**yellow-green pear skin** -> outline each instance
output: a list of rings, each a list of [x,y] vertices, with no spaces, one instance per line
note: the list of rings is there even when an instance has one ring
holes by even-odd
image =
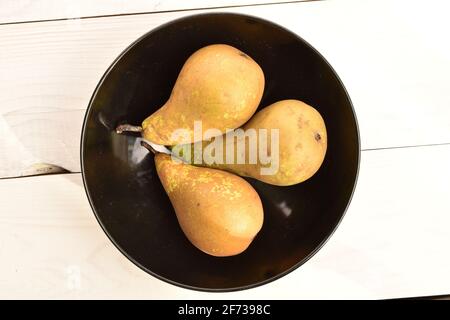
[[[242,178],[227,172],[213,169],[193,166],[188,164],[175,162],[169,155],[160,153],[155,156],[156,169],[161,182],[175,210],[179,224],[186,236],[195,247],[208,254],[220,257],[236,255],[246,250],[263,225],[263,208],[259,196],[252,186]]]
[[[240,164],[236,163],[236,154],[238,153],[235,140],[228,143],[234,151],[235,158],[233,164],[226,163],[226,139],[223,135],[223,164],[205,164],[204,158],[199,161],[201,165],[229,171],[242,176],[251,177],[272,185],[287,186],[300,183],[310,178],[317,172],[324,160],[327,148],[327,133],[325,123],[319,112],[314,108],[299,100],[283,100],[272,104],[256,113],[242,128],[246,132],[250,129],[255,129],[258,137],[258,143],[256,147],[259,154],[259,129],[279,129],[279,145],[278,150],[279,160],[278,171],[274,174],[262,174],[261,168],[270,166],[261,163],[259,157],[257,162],[253,164],[249,162],[249,145],[248,140],[245,146],[245,163]],[[270,135],[270,130],[268,130],[268,150],[274,151]],[[212,142],[202,141],[203,149]]]
[[[223,44],[214,44],[202,48],[191,55],[185,63],[180,72],[168,101],[158,110],[143,121],[142,126],[143,130],[142,134],[144,138],[154,143],[169,146],[179,144],[191,143],[202,140],[202,133],[197,140],[193,137],[194,121],[202,121],[202,131],[212,128],[219,129],[223,134],[228,129],[234,129],[244,124],[255,112],[263,95],[265,79],[262,69],[250,56],[231,46]],[[173,132],[180,128],[186,130],[187,136],[174,137]]]

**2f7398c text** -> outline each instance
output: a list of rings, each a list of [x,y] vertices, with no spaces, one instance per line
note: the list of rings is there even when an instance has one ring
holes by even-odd
[[[271,315],[270,305],[266,304],[222,304],[219,308],[211,306],[194,306],[187,304],[183,306],[179,306],[178,311],[178,315],[199,315],[208,318],[212,315],[216,314],[225,315]]]

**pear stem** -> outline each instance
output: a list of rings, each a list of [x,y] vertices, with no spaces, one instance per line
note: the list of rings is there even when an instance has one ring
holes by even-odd
[[[122,124],[116,127],[116,133],[120,134],[124,132],[135,132],[139,133],[143,131],[143,130],[141,126],[136,126],[128,124]]]
[[[151,145],[146,142],[142,140],[141,140],[140,144],[148,150],[154,154],[157,154],[158,153]]]

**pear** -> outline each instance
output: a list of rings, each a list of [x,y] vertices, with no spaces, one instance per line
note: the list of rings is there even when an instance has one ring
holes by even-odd
[[[212,128],[216,129],[216,136],[225,133],[227,129],[234,129],[244,124],[255,112],[262,97],[265,81],[262,69],[250,56],[231,46],[223,44],[215,44],[201,48],[190,56],[181,69],[168,101],[159,109],[144,120],[141,127],[122,125],[117,128],[117,132],[128,131],[140,131],[145,139],[157,144],[169,146],[190,143],[202,140],[204,131]],[[194,136],[194,121],[201,121],[201,130]],[[176,131],[181,128],[184,131]]]
[[[172,159],[171,155],[156,153],[155,158],[156,170],[162,184],[175,210],[181,228],[191,243],[199,249],[208,254],[219,257],[236,255],[244,251],[250,244],[263,225],[263,210],[261,201],[257,193],[250,184],[243,179],[230,173],[218,170],[193,166]]]
[[[283,100],[266,107],[258,112],[242,127],[243,131],[239,130],[231,132],[224,136],[214,138],[210,141],[204,141],[192,145],[192,152],[182,155],[185,160],[204,166],[225,170],[239,175],[254,178],[272,185],[287,186],[303,182],[311,177],[317,172],[325,158],[327,146],[327,133],[325,123],[319,112],[314,108],[298,100]],[[267,154],[271,156],[262,161],[260,154],[262,134],[261,129],[267,129]],[[251,128],[256,134],[256,140],[253,146],[249,139]],[[273,141],[272,133],[271,129],[278,129],[278,139]],[[219,144],[220,148],[211,147],[219,139],[224,142]],[[231,161],[227,160],[227,153],[232,152]],[[251,161],[250,154],[256,155],[256,161]],[[202,149],[202,154],[194,151],[196,147]],[[238,143],[245,143],[244,147],[238,148]],[[245,161],[238,162],[238,155]],[[243,133],[235,137],[237,131]],[[212,152],[207,152],[209,145]],[[181,146],[178,150],[184,150]]]

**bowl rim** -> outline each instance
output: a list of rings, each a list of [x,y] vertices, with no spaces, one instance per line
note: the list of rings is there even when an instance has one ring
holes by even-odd
[[[269,283],[281,278],[294,271],[308,261],[325,245],[335,232],[342,221],[351,203],[357,184],[359,175],[361,154],[361,145],[359,125],[354,107],[348,92],[342,81],[334,69],[321,53],[305,40],[296,33],[272,21],[254,15],[238,13],[227,11],[220,11],[218,12],[210,12],[186,15],[166,22],[146,32],[126,47],[114,60],[106,70],[97,84],[92,94],[87,107],[84,118],[81,132],[80,155],[81,171],[84,189],[88,199],[91,208],[98,223],[108,238],[119,251],[131,262],[145,272],[158,279],[181,288],[204,292],[231,292],[245,290],[255,288]],[[84,141],[87,125],[87,121],[92,110],[92,104],[98,93],[99,89],[109,74],[120,60],[126,54],[136,45],[152,33],[157,31],[171,24],[187,19],[200,16],[210,16],[213,15],[229,15],[242,17],[256,20],[273,26],[296,37],[296,39],[311,49],[330,69],[334,77],[343,89],[345,95],[348,100],[355,123],[357,148],[356,174],[348,202],[343,211],[341,216],[333,226],[331,231],[310,253],[294,265],[280,273],[264,280],[250,284],[236,287],[224,288],[211,288],[192,286],[169,279],[147,268],[137,261],[122,248],[110,234],[102,222],[96,210],[88,188],[85,175],[84,160]]]

